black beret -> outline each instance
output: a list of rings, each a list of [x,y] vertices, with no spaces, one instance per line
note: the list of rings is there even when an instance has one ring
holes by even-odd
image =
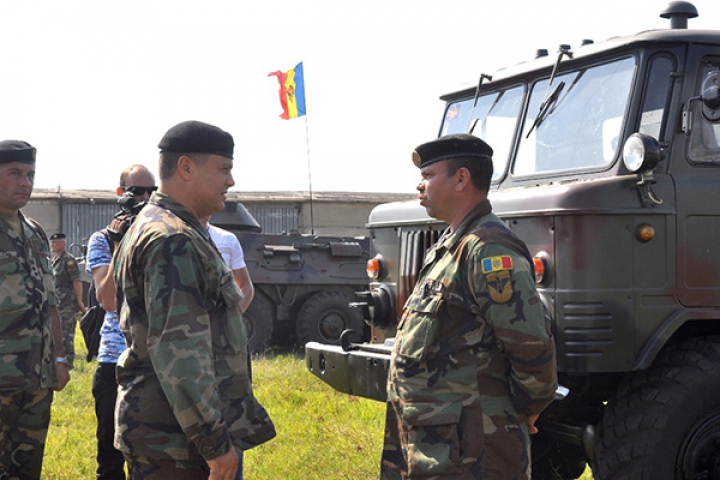
[[[412,154],[412,158],[413,162],[418,168],[422,168],[433,163],[443,160],[455,157],[476,157],[491,160],[493,152],[492,148],[488,144],[478,137],[468,134],[453,134],[444,136],[418,146]]]
[[[234,141],[232,136],[218,127],[197,121],[186,121],[176,125],[167,131],[161,140],[158,146],[162,152],[167,151],[189,153],[205,153],[218,155],[226,157],[233,158]]]
[[[0,141],[0,163],[19,162],[29,164],[36,164],[36,149],[26,142],[18,140],[6,140],[4,141]]]
[[[48,238],[51,240],[61,240],[66,239],[66,235],[63,233],[55,233]]]

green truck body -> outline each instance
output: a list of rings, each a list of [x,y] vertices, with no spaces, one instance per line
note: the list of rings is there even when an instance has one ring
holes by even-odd
[[[561,392],[537,422],[541,432],[533,438],[533,479],[576,479],[590,463],[595,478],[664,479],[689,478],[720,479],[720,122],[720,32],[686,29],[697,10],[686,2],[672,2],[661,16],[671,19],[671,29],[649,31],[572,48],[562,45],[555,56],[541,53],[534,60],[482,77],[478,85],[443,95],[446,107],[439,134],[469,132],[486,140],[494,149],[495,172],[490,198],[495,213],[526,242],[535,262],[539,291],[553,322]],[[355,303],[374,328],[376,342],[389,338],[383,344],[362,343],[358,335],[346,334],[340,347],[314,342],[306,344],[307,368],[339,391],[384,401],[392,333],[425,255],[445,226],[429,218],[417,202],[384,204],[372,211],[367,225],[379,271]]]

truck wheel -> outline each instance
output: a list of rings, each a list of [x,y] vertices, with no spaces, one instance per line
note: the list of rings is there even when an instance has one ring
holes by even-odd
[[[248,339],[248,346],[251,353],[256,354],[262,354],[268,347],[272,338],[273,328],[273,321],[272,309],[269,301],[260,294],[256,293],[252,301],[243,316]]]
[[[299,312],[296,323],[296,331],[299,343],[304,346],[308,342],[315,342],[339,345],[340,334],[347,329],[352,329],[358,332],[363,332],[364,323],[359,309],[349,306],[350,301],[343,293],[334,291],[325,291],[314,294],[304,303]]]
[[[695,338],[684,341],[662,352],[651,369],[633,375],[622,382],[614,397],[608,404],[598,431],[599,441],[595,448],[592,471],[598,480],[619,478],[663,480],[686,479],[720,479],[720,339]]]
[[[541,432],[531,436],[532,446],[532,480],[573,480],[578,478],[582,475],[586,468],[587,464],[582,448],[571,444],[554,441],[548,438]]]

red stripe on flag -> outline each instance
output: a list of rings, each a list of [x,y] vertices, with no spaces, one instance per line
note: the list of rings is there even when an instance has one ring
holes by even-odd
[[[287,120],[289,119],[289,112],[287,100],[287,90],[285,84],[287,77],[286,73],[279,71],[268,73],[268,76],[275,76],[278,81],[280,86],[279,91],[279,97],[283,112],[280,116],[280,118]]]

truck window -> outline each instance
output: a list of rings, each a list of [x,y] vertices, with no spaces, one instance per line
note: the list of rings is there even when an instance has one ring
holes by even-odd
[[[478,98],[477,105],[473,108],[474,98],[448,103],[441,131],[441,136],[456,133],[464,133],[472,129],[471,133],[486,141],[494,149],[493,162],[494,168],[493,181],[497,180],[503,176],[507,166],[513,143],[513,139],[517,126],[520,109],[522,104],[523,86],[517,86],[504,91],[489,93]]]
[[[703,117],[701,102],[695,102],[692,108],[692,116],[693,120],[690,135],[689,158],[695,162],[709,164],[720,164],[720,123],[712,123]],[[702,92],[705,81],[710,75],[716,75],[720,68],[720,59],[711,59],[702,63],[702,70],[700,76],[701,85],[697,85],[697,91]]]
[[[672,79],[671,75],[675,68],[675,61],[663,54],[653,57],[650,61],[647,76],[646,89],[644,94],[640,116],[640,124],[637,132],[649,135],[658,140],[662,140],[664,134],[663,125],[664,114],[669,100],[671,98],[670,91],[672,84]]]
[[[517,156],[513,168],[513,173],[518,176],[526,176],[581,169],[599,169],[609,166],[616,157],[623,123],[635,70],[636,61],[634,57],[629,57],[585,69],[557,75],[549,87],[549,79],[538,81],[532,89]],[[540,114],[542,105],[547,97],[548,101]]]

